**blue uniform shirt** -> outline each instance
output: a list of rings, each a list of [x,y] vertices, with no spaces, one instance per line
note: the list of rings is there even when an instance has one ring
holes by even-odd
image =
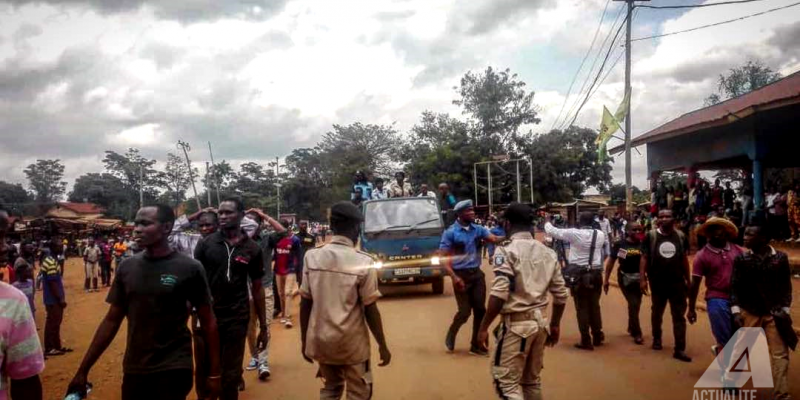
[[[467,228],[456,222],[445,231],[441,239],[439,248],[452,253],[453,257],[452,262],[452,267],[455,271],[480,267],[481,263],[480,255],[478,252],[478,241],[487,238],[490,233],[488,229],[482,226],[472,223]]]
[[[504,230],[501,226],[496,226],[490,230],[490,233],[496,236],[503,237],[507,236]],[[496,245],[492,243],[488,243],[487,246],[488,254],[490,258],[494,256]]]

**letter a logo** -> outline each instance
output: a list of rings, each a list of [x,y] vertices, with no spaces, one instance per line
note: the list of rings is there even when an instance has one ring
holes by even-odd
[[[773,388],[773,380],[769,357],[769,353],[765,334],[762,328],[740,328],[704,373],[695,385],[695,388],[741,388],[752,378],[754,388]]]

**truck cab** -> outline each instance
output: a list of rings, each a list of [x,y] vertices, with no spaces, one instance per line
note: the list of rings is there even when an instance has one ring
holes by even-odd
[[[432,284],[433,293],[443,294],[445,272],[437,255],[441,235],[445,228],[439,206],[435,198],[427,197],[405,197],[365,201],[362,205],[364,220],[361,231],[360,244],[361,250],[371,254],[378,260],[376,264],[379,282],[383,284]]]

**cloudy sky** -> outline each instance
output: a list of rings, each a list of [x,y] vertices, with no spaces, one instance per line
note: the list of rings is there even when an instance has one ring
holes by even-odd
[[[572,78],[590,44],[606,5],[606,16],[595,46],[605,38],[623,3],[603,0],[171,0],[0,0],[0,180],[24,182],[23,167],[39,158],[61,158],[66,165],[66,179],[71,183],[77,175],[102,170],[103,151],[135,147],[163,162],[179,138],[194,145],[192,155],[200,166],[207,158],[205,142],[213,141],[216,158],[237,162],[281,158],[297,147],[311,147],[333,123],[393,123],[405,133],[426,109],[459,115],[451,103],[458,80],[467,70],[481,70],[489,66],[512,69],[533,89],[543,122],[531,129],[543,133],[556,123]],[[703,98],[714,90],[718,73],[756,58],[786,75],[800,69],[800,6],[726,25],[683,34],[633,43],[633,131],[634,137],[702,104]],[[681,10],[637,10],[634,38],[670,32],[737,17],[797,2],[793,0],[764,0],[746,4]],[[576,124],[597,127],[603,103],[613,110],[622,97],[624,60],[616,64],[618,48],[608,62],[615,67],[580,114]],[[634,184],[645,186],[644,156],[634,153]],[[695,4],[720,0],[654,0],[651,4]],[[592,52],[572,92],[577,92],[595,56]],[[621,160],[615,164],[614,179],[621,183],[624,169]]]

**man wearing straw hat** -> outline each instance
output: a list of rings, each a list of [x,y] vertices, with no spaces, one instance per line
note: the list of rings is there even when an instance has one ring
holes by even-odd
[[[711,348],[716,356],[733,336],[734,330],[730,309],[731,277],[735,258],[743,253],[743,249],[732,242],[738,235],[738,228],[729,220],[718,217],[711,217],[698,229],[698,234],[707,238],[708,242],[696,255],[694,259],[692,274],[692,285],[689,298],[689,309],[687,313],[687,319],[692,325],[697,321],[696,302],[701,282],[705,277],[706,288],[705,299],[712,332],[717,344]]]

